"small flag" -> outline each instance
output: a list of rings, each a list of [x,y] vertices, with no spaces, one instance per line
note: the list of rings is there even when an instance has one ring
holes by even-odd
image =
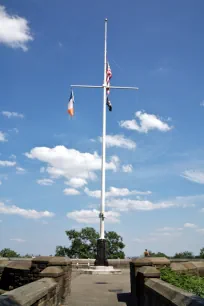
[[[108,107],[109,111],[112,111],[112,105],[108,97],[107,96],[107,100],[106,104]]]
[[[110,88],[109,90],[110,85],[110,81],[112,77],[112,73],[109,63],[107,63],[106,78],[107,86],[108,86],[107,90],[107,94],[111,93],[110,92]]]
[[[74,96],[73,91],[72,89],[70,96],[70,98],[68,104],[68,110],[67,110],[70,116],[74,116]]]

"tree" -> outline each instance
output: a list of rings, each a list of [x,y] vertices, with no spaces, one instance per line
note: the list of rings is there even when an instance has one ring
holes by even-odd
[[[169,257],[165,254],[161,252],[153,253],[155,252],[149,251],[149,255],[152,257],[167,257],[167,258]]]
[[[56,256],[67,256],[71,258],[88,258],[92,259],[96,258],[97,248],[97,240],[99,239],[99,235],[94,228],[88,227],[81,229],[81,231],[71,230],[65,232],[70,242],[70,247],[56,246]],[[124,245],[122,237],[112,231],[105,233],[105,238],[107,241],[107,248],[108,258],[124,258],[125,255],[123,251],[125,245]]]
[[[204,248],[200,249],[200,256],[199,257],[204,259]]]
[[[5,257],[9,258],[14,257],[20,257],[20,255],[14,251],[8,248],[5,248],[1,250],[0,253],[0,257]]]
[[[176,253],[174,256],[174,258],[178,258],[179,260],[179,258],[184,259],[190,259],[194,258],[194,256],[192,252],[188,251],[183,251],[185,252]]]

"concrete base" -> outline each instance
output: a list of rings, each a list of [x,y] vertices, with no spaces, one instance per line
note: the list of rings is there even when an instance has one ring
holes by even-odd
[[[94,266],[96,267],[91,267],[88,269],[80,269],[81,273],[85,274],[102,275],[120,274],[121,274],[121,270],[117,269],[117,270],[112,267],[114,266]]]

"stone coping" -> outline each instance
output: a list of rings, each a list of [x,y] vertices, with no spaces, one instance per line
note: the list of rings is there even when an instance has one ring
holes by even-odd
[[[204,299],[201,298],[196,296],[195,295],[175,286],[156,278],[154,279],[150,278],[145,282],[145,286],[155,291],[162,296],[163,296],[168,300],[172,302],[172,304],[180,306],[183,305],[204,305]]]
[[[37,301],[44,297],[48,292],[50,290],[54,289],[56,286],[56,282],[51,278],[44,278],[39,280],[23,286],[8,292],[2,295],[2,297],[8,298],[12,298],[22,306],[30,306],[34,304]],[[9,304],[4,304],[7,305],[11,305]]]
[[[58,277],[64,274],[64,270],[63,272],[62,268],[53,266],[50,266],[44,269],[44,270],[40,272],[40,276],[43,277],[54,277],[52,278]]]
[[[144,258],[139,258],[132,260],[132,263],[136,266],[147,266],[160,265],[164,265],[162,266],[166,265],[169,266],[170,264],[170,260],[165,257],[142,257]]]

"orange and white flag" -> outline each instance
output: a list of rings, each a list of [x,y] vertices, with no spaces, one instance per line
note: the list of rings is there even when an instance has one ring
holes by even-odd
[[[70,98],[68,104],[68,109],[67,110],[69,114],[71,117],[74,116],[74,96],[73,91],[72,89],[70,96]]]

